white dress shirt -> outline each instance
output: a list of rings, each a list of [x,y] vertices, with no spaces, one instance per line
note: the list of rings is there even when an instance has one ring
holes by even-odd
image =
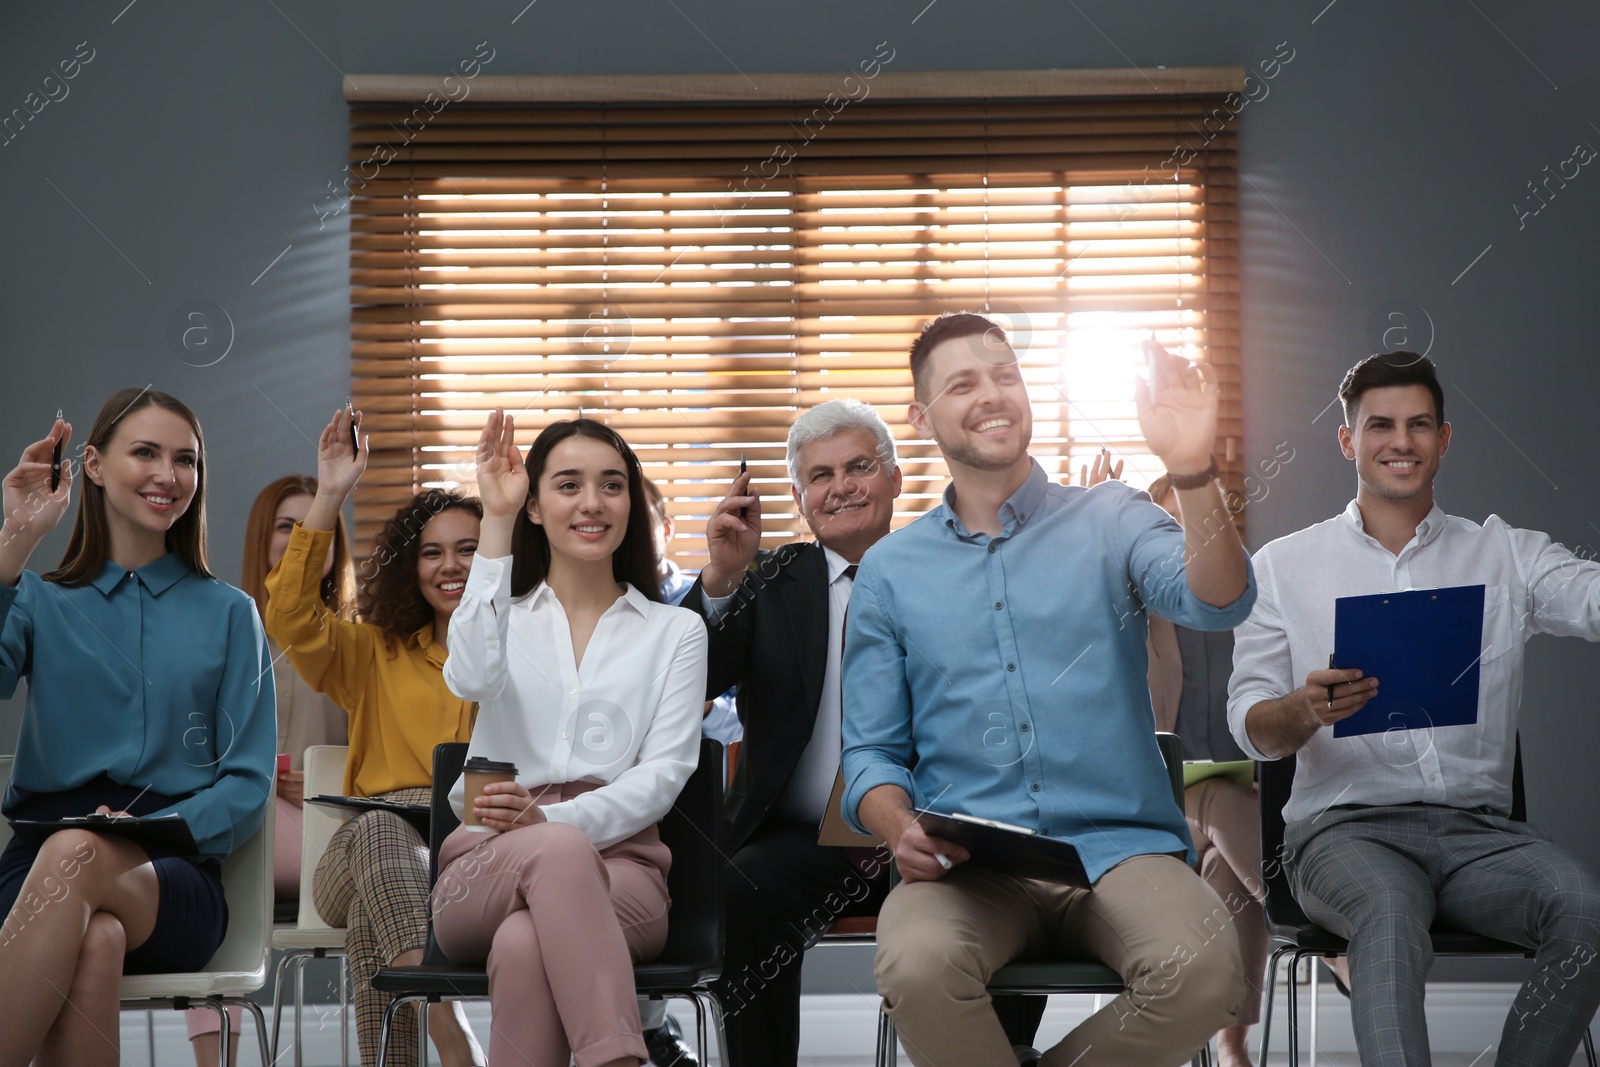
[[[542,809],[547,819],[577,826],[602,850],[662,819],[696,767],[709,647],[703,623],[694,612],[651,601],[631,585],[601,616],[578,666],[565,610],[549,586],[542,583],[527,596],[513,601],[510,594],[511,559],[476,556],[450,624],[444,678],[452,693],[480,704],[468,755],[516,764],[519,783],[536,791],[542,785],[579,781],[596,783],[602,787]],[[453,808],[462,815],[464,787],[459,778],[449,794]]]
[[[844,624],[854,582],[845,572],[850,564],[838,553],[824,546],[828,578],[828,639],[825,672],[812,734],[783,793],[775,803],[775,813],[785,818],[821,824],[839,768],[842,745],[842,710],[841,667]],[[732,602],[735,594],[719,598],[703,597],[708,619],[713,626]]]
[[[1254,759],[1266,759],[1249,740],[1245,714],[1257,703],[1282,697],[1302,686],[1309,671],[1325,669],[1334,646],[1336,597],[1479,584],[1486,586],[1477,720],[1475,724],[1334,738],[1332,728],[1319,729],[1299,752],[1292,794],[1283,814],[1288,822],[1309,818],[1334,805],[1390,805],[1419,803],[1510,812],[1515,736],[1522,689],[1525,640],[1537,633],[1600,639],[1600,564],[1581,559],[1543,533],[1513,528],[1493,514],[1481,526],[1433,507],[1397,557],[1365,532],[1358,506],[1353,500],[1341,515],[1267,544],[1253,558],[1259,595],[1251,617],[1237,629],[1228,709],[1230,730],[1243,750]]]

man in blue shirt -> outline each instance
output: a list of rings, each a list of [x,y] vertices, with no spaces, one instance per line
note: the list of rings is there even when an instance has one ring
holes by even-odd
[[[1126,991],[1043,1056],[1047,1067],[1181,1064],[1237,1016],[1247,989],[1229,910],[1190,867],[1192,844],[1156,745],[1147,679],[1145,608],[1194,629],[1227,630],[1245,620],[1255,599],[1249,563],[1215,482],[1216,395],[1197,369],[1151,345],[1151,381],[1135,388],[1140,424],[1151,451],[1166,465],[1192,523],[1182,529],[1145,495],[1115,481],[1087,489],[1055,485],[1029,455],[1032,411],[1022,372],[1003,331],[982,316],[961,313],[930,322],[911,350],[913,428],[938,444],[953,476],[941,506],[874,546],[863,558],[850,605],[844,668],[844,816],[892,845],[903,882],[890,893],[880,916],[876,970],[880,992],[917,1067],[1006,1063],[1007,1043],[984,988],[990,975],[1013,958],[1091,956],[1117,969],[1129,983]],[[1019,878],[965,863],[965,850],[922,831],[914,806],[1002,821],[1076,845],[1093,889]]]

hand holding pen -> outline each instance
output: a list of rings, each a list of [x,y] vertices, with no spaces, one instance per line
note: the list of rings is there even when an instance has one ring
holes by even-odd
[[[342,407],[337,409],[317,442],[317,467],[318,489],[311,508],[302,524],[308,531],[333,529],[339,511],[366,469],[369,457],[368,443],[359,433],[361,413]]]
[[[72,483],[71,459],[61,460],[61,452],[71,440],[72,427],[59,414],[48,435],[26,447],[17,464],[3,479],[3,524],[0,528],[0,584],[15,585],[28,556],[41,539],[59,523],[70,502]]]

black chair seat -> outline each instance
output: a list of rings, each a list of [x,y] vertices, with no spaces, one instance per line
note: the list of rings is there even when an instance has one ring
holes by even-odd
[[[1088,960],[1040,960],[1036,961],[1015,961],[999,969],[991,978],[987,986],[990,993],[1061,993],[1068,987],[1072,992],[1091,994],[1100,992],[1118,996],[1125,988],[1123,978],[1114,970],[1100,962]]]
[[[649,963],[634,966],[635,985],[641,992],[648,993],[651,988],[677,988],[684,989],[706,985],[716,980],[720,976],[721,964],[688,964],[674,963],[660,964]]]
[[[385,968],[375,972],[370,984],[374,990],[397,994],[404,993],[419,996],[487,998],[489,991],[488,975],[483,969],[470,967],[417,965]]]
[[[1526,957],[1532,951],[1526,947],[1481,935],[1451,930],[1435,928],[1429,932],[1436,955],[1460,955]],[[1282,943],[1295,945],[1305,954],[1344,956],[1349,945],[1346,940],[1308,921],[1302,925],[1285,926],[1274,924],[1269,929],[1270,939]]]

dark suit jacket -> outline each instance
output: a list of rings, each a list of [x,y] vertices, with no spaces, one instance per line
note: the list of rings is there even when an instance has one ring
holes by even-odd
[[[745,731],[735,776],[728,792],[725,811],[726,844],[730,852],[742,845],[760,824],[786,788],[812,732],[819,705],[827,658],[828,614],[827,562],[823,549],[814,543],[798,542],[759,555],[719,623],[707,622],[709,641],[707,700],[723,693],[733,684],[739,684],[736,707]],[[697,580],[680,605],[707,617],[701,583]]]

